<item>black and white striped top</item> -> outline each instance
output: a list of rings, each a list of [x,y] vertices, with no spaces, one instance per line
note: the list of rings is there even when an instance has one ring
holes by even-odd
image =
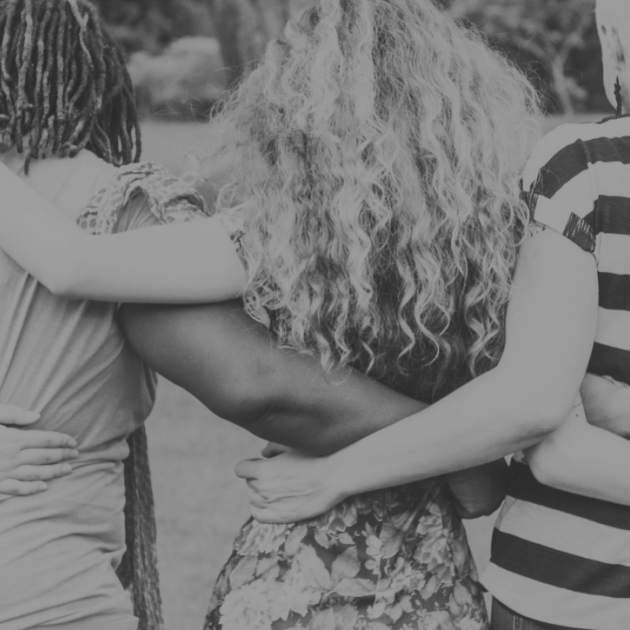
[[[630,630],[630,508],[553,489],[537,482],[521,456],[516,456],[511,465],[510,489],[494,531],[491,562],[482,579],[487,589],[508,608],[551,629]],[[598,269],[599,307],[595,342],[588,370],[592,373],[611,376],[630,385],[630,116],[594,124],[564,125],[547,135],[535,149],[524,174],[523,187],[530,199],[535,221],[555,229],[595,255]]]

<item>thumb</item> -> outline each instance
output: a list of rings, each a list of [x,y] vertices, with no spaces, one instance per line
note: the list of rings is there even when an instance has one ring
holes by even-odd
[[[277,443],[269,442],[261,452],[261,456],[265,458],[271,458],[286,452],[290,450],[290,448]]]
[[[40,417],[39,413],[32,411],[28,411],[12,405],[6,405],[0,404],[0,424],[5,425],[27,426],[37,421]]]
[[[257,474],[260,467],[260,462],[263,460],[259,459],[251,459],[242,461],[236,466],[235,471],[236,476],[240,478],[247,479],[253,479],[257,478]]]

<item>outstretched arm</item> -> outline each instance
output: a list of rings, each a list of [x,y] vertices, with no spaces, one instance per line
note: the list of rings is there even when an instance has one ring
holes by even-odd
[[[210,218],[196,222],[153,227],[108,236],[89,236],[59,210],[47,202],[4,166],[0,163],[0,188],[4,196],[0,207],[0,247],[54,293],[70,297],[115,301],[182,303],[212,302],[238,297],[245,283],[245,273],[230,239],[218,220]]]
[[[124,306],[120,313],[126,336],[138,354],[152,367],[169,379],[188,390],[216,414],[269,441],[280,443],[313,455],[322,455],[336,451],[394,422],[423,409],[426,405],[396,392],[352,370],[341,370],[325,375],[316,359],[288,349],[279,349],[264,329],[245,314],[240,301],[209,306],[182,307],[156,306]],[[505,472],[500,462],[455,474],[448,481],[462,516],[472,518],[493,512],[504,498]]]

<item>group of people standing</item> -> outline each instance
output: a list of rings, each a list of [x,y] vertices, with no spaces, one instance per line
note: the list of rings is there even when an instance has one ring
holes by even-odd
[[[535,90],[517,68],[429,0],[315,0],[294,17],[207,124],[207,152],[199,159],[198,187],[140,159],[141,142],[132,89],[122,55],[88,0],[0,0],[0,402],[0,630],[160,630],[162,624],[155,558],[155,523],[143,425],[153,405],[157,371],[188,390],[218,415],[271,442],[261,458],[239,463],[236,472],[252,489],[251,513],[215,586],[205,630],[625,630],[630,622],[630,283],[630,6],[623,0],[596,0],[605,84],[617,114],[597,124],[565,125],[539,140],[541,113]],[[489,565],[479,580],[460,519],[492,513],[501,506]],[[493,596],[491,622],[485,607],[482,584]]]

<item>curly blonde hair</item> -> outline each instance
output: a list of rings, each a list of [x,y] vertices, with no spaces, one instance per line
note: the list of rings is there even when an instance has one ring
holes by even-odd
[[[526,157],[539,134],[538,98],[528,81],[500,55],[490,50],[477,34],[462,27],[429,0],[322,0],[288,23],[282,39],[271,43],[258,67],[245,79],[211,123],[212,149],[207,161],[209,171],[221,167],[224,179],[217,200],[218,211],[236,214],[245,226],[242,242],[249,276],[245,297],[248,314],[272,327],[280,342],[319,357],[324,368],[349,364],[387,383],[402,382],[414,374],[419,391],[438,393],[491,367],[502,352],[504,312],[509,295],[518,243],[528,212],[519,198],[519,180]]]

